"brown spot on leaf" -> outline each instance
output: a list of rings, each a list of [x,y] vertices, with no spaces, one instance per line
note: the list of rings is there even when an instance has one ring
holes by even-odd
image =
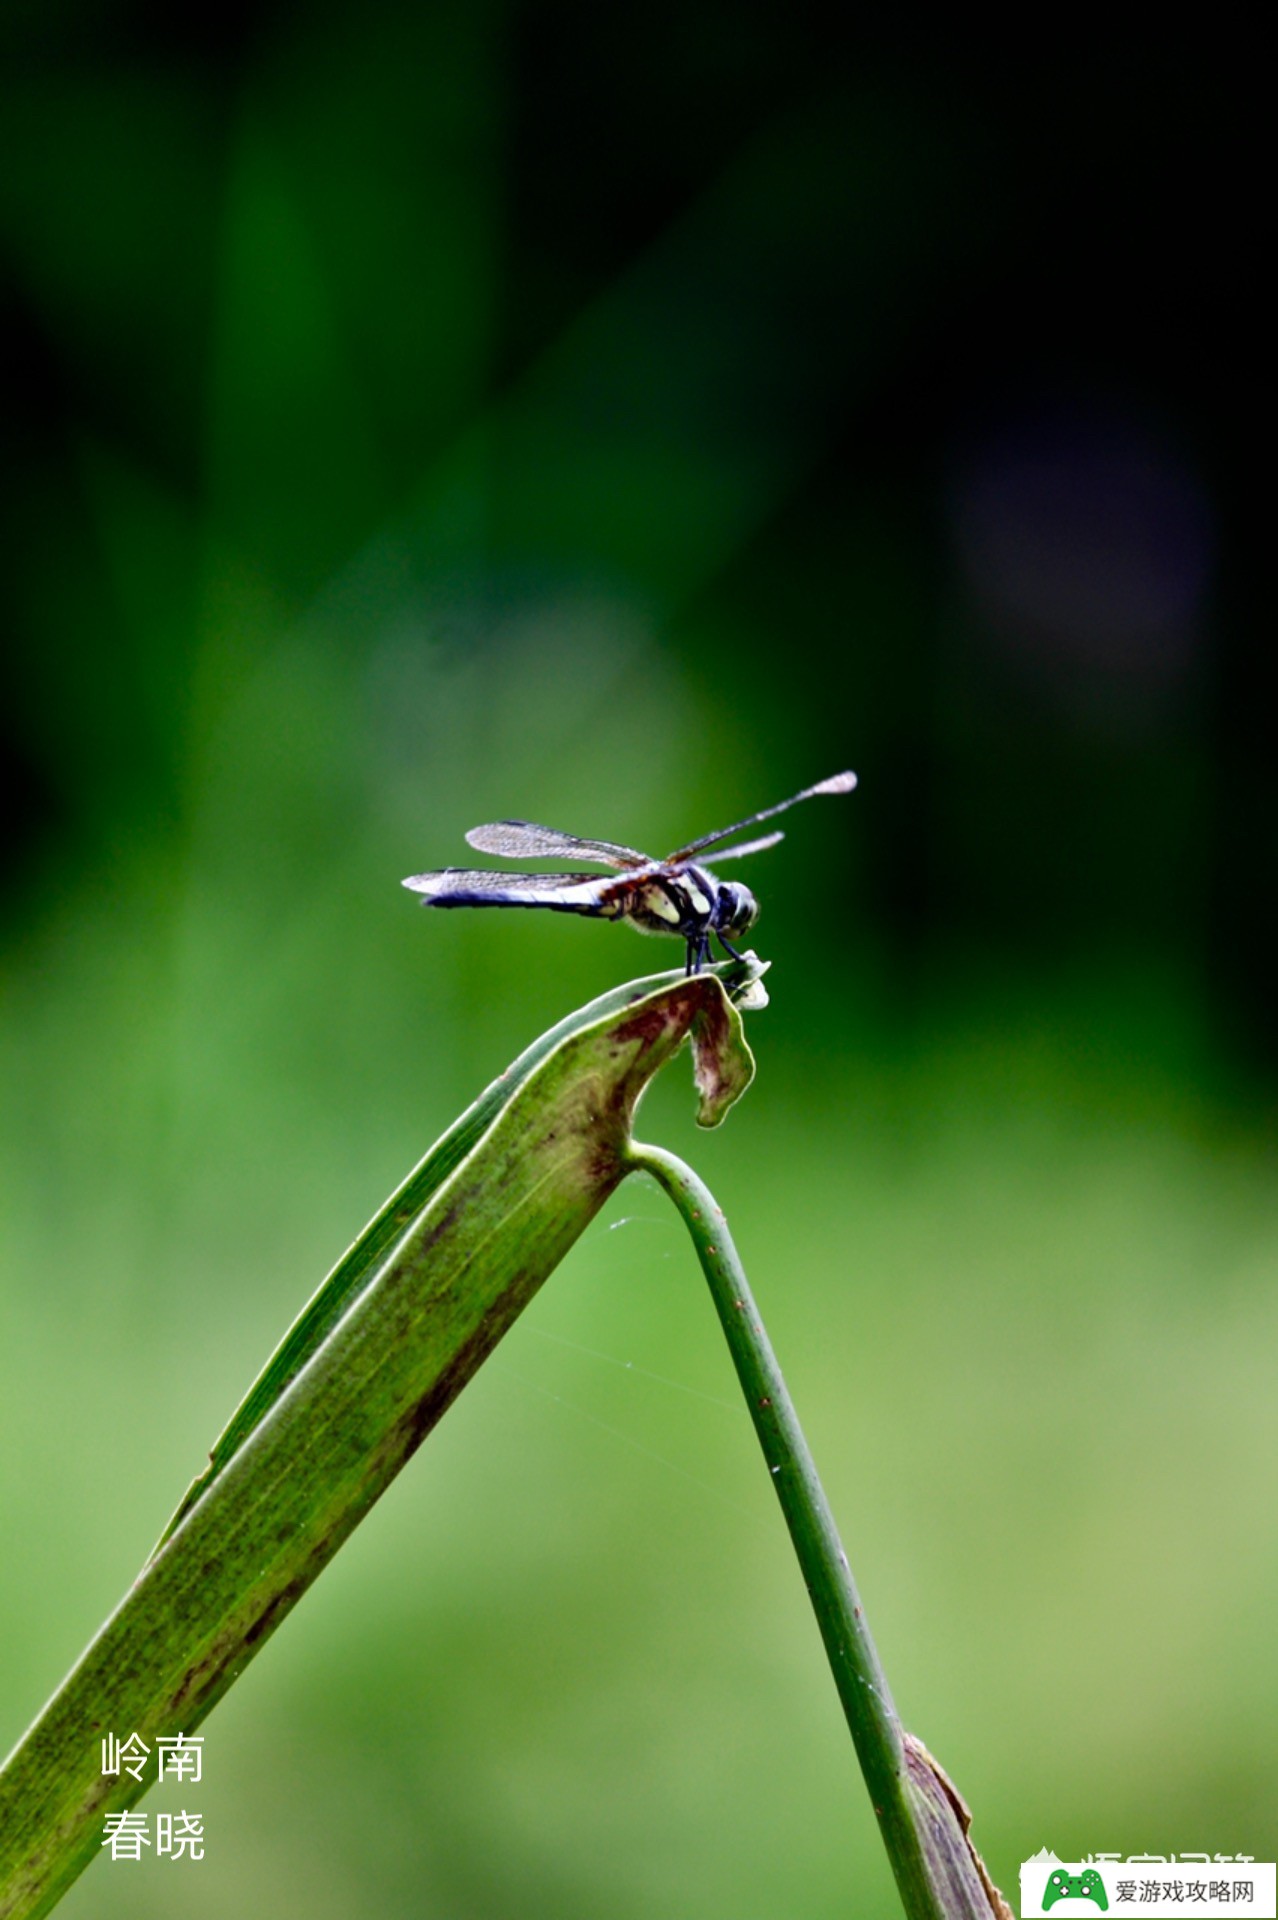
[[[252,1648],[270,1633],[296,1601],[309,1583],[308,1578],[296,1577],[272,1597],[257,1619],[247,1628],[243,1636],[244,1648]]]

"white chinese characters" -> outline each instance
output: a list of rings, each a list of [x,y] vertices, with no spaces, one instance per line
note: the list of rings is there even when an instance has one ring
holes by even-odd
[[[175,1814],[162,1812],[156,1815],[154,1844],[156,1857],[168,1855],[177,1861],[185,1857],[195,1861],[204,1858],[203,1815],[183,1810]],[[152,1841],[145,1814],[130,1811],[106,1815],[101,1845],[110,1848],[112,1861],[128,1860],[137,1861],[142,1858],[142,1848],[152,1846]]]
[[[183,1809],[176,1813],[164,1811],[156,1814],[153,1835],[146,1814],[129,1810],[105,1814],[102,1847],[109,1848],[112,1861],[141,1861],[144,1848],[154,1847],[155,1858],[198,1861],[204,1858],[203,1814]],[[155,1781],[170,1779],[196,1784],[202,1780],[203,1736],[189,1736],[182,1732],[156,1737],[154,1751],[156,1759]],[[125,1739],[110,1731],[101,1740],[102,1774],[108,1776],[127,1775],[143,1786],[145,1770],[153,1751],[136,1730]]]

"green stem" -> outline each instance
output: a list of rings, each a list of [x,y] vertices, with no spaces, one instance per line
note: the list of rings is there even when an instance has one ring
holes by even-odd
[[[825,1494],[721,1209],[700,1178],[671,1152],[634,1142],[629,1156],[632,1169],[649,1172],[670,1196],[683,1217],[698,1253],[787,1523],[904,1906],[911,1920],[954,1920],[955,1914],[989,1914],[993,1906],[975,1873],[965,1870],[970,1853],[960,1813],[939,1794],[919,1777],[932,1769],[923,1749],[902,1728]],[[948,1830],[938,1850],[937,1821]]]

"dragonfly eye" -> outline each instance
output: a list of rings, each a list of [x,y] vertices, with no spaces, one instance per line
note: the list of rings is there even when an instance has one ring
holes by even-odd
[[[737,883],[722,883],[719,888],[716,916],[717,928],[731,937],[745,933],[753,927],[759,915],[758,904],[749,889]]]

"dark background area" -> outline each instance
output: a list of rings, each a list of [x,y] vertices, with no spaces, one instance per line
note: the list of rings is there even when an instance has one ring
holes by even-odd
[[[226,516],[287,607],[301,608],[478,414],[502,416],[556,359],[562,404],[524,436],[494,434],[486,548],[503,583],[540,562],[536,431],[554,438],[553,464],[636,465],[590,529],[562,502],[578,565],[628,563],[639,583],[679,590],[680,657],[766,730],[780,705],[823,765],[852,738],[880,815],[858,875],[835,874],[826,911],[845,939],[873,926],[912,969],[952,937],[1025,960],[1116,941],[1157,947],[1202,980],[1218,1024],[1249,1059],[1274,1064],[1267,911],[1274,884],[1269,650],[1260,618],[1260,49],[1225,20],[1168,39],[1123,22],[1051,46],[871,17],[826,37],[801,17],[759,8],[601,16],[593,9],[234,12],[210,23],[104,6],[9,22],[4,343],[8,380],[4,857],[10,906],[71,839],[99,846],[121,809],[171,789],[197,641],[191,623],[166,626],[161,659],[138,659],[126,636],[83,466],[96,452],[139,468],[188,523]],[[249,195],[240,286],[227,291],[228,192]],[[684,514],[647,491],[682,458],[702,464]],[[600,302],[621,307],[594,363],[570,344]],[[734,524],[699,556],[698,520],[721,508]],[[172,552],[151,592],[190,587]]]
[[[5,1724],[14,1736],[132,1572],[217,1425],[343,1241],[476,1087],[574,1001],[670,956],[559,917],[410,914],[399,876],[461,859],[465,828],[510,813],[659,849],[853,764],[858,794],[807,808],[752,870],[776,992],[758,1028],[761,1084],[707,1159],[765,1300],[784,1276],[786,1353],[846,1356],[808,1386],[863,1580],[908,1679],[908,1714],[972,1796],[1001,1880],[1038,1846],[1270,1849],[1274,1749],[1245,1704],[1272,1699],[1273,1548],[1246,1531],[1272,1509],[1271,1395],[1258,1368],[1272,1330],[1275,824],[1272,639],[1262,608],[1262,58],[1259,35],[1222,11],[1172,32],[1123,17],[1006,31],[863,10],[832,34],[791,8],[333,7],[200,13],[68,3],[7,10],[0,120],[0,314],[7,407],[0,472],[0,1018],[10,1537]],[[312,1691],[320,1592],[221,1712],[243,1791],[222,1817],[223,1903],[297,1871],[310,1814],[363,1775],[383,1853],[337,1810],[321,1818],[333,1870],[307,1910],[343,1912],[373,1878],[382,1913],[891,1912],[871,1829],[831,1838],[856,1787],[815,1751],[803,1806],[764,1843],[810,1863],[791,1880],[733,1879],[741,1835],[673,1783],[696,1753],[713,1774],[749,1737],[708,1731],[775,1682],[801,1729],[819,1694],[760,1677],[664,1721],[699,1572],[640,1582],[665,1654],[590,1693],[622,1746],[638,1712],[652,1752],[591,1826],[599,1756],[522,1692],[543,1648],[478,1706],[499,1626],[503,1516],[439,1548],[455,1569],[357,1676],[368,1595],[332,1616],[324,1705]],[[661,1503],[664,1479],[619,1493],[606,1456],[568,1519],[525,1547],[530,1588],[555,1599],[556,1674],[593,1632],[592,1586],[559,1593],[564,1565],[630,1568],[624,1501]],[[1161,1764],[1130,1744],[1178,1680],[1131,1651],[1169,1625],[1177,1525],[1225,1527],[1181,1660],[1195,1673]],[[1045,1541],[1064,1512],[1086,1533],[1113,1496],[1107,1611],[1065,1613]],[[457,1485],[488,1487],[512,1445],[499,1399],[451,1441]],[[270,1802],[245,1755],[284,1749],[311,1712],[307,1784]],[[1080,1716],[1040,1779],[1016,1771],[1054,1686]],[[108,1528],[92,1452],[104,1421],[126,1451],[132,1505]],[[615,1356],[622,1336],[570,1276],[559,1325]],[[92,1894],[134,1912],[185,1912],[158,1869]],[[454,1692],[392,1735],[393,1702],[443,1659]],[[420,1799],[452,1794],[449,1842],[413,1840]],[[126,1442],[124,1413],[158,1393],[176,1427]],[[1145,1526],[1148,1578],[1124,1575],[1123,1528]],[[406,1544],[382,1531],[378,1579],[398,1585]],[[1082,1717],[1090,1683],[1112,1740],[1101,1760]],[[1054,1355],[1070,1366],[1069,1403],[1043,1410]],[[984,1382],[981,1413],[952,1398],[956,1370]],[[544,1472],[576,1454],[549,1414]],[[766,1771],[732,1790],[769,1801]]]

